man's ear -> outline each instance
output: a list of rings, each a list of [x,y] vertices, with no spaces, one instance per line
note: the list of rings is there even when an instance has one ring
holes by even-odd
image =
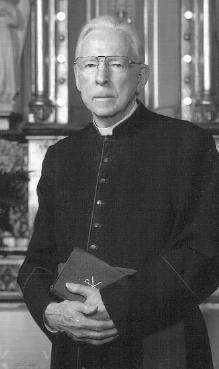
[[[76,65],[74,65],[74,72],[76,84],[76,86],[79,92],[80,91],[81,91],[80,85],[79,76],[78,70]]]
[[[145,66],[142,66],[139,72],[138,79],[137,89],[136,90],[137,94],[141,93],[142,90],[145,86],[148,80],[149,76],[149,66],[147,65],[143,65]]]

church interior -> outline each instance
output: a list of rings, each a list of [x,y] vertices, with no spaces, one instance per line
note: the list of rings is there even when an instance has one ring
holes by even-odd
[[[213,135],[219,151],[219,2],[215,0],[72,0],[20,0],[16,1],[0,0],[0,328],[0,349],[1,367],[6,369],[27,368],[49,369],[50,351],[51,347],[48,339],[35,324],[26,307],[16,280],[18,270],[25,256],[37,208],[36,187],[40,176],[42,160],[48,147],[68,134],[85,126],[91,118],[84,106],[75,85],[73,70],[74,51],[79,30],[84,23],[95,16],[108,14],[116,16],[121,20],[134,25],[144,46],[145,54],[145,62],[150,67],[150,77],[141,98],[147,107],[156,112],[189,121],[206,129]],[[219,369],[219,289],[200,306],[207,325],[215,369]]]

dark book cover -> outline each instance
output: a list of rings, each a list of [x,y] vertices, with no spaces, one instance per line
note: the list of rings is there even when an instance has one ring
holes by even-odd
[[[71,282],[88,286],[95,288],[101,289],[108,285],[113,283],[122,278],[126,276],[134,274],[137,270],[126,268],[111,266],[102,260],[87,252],[79,248],[75,248],[66,262],[62,267],[58,276],[56,280],[50,289],[52,293],[64,299],[80,301],[84,301],[84,297],[80,295],[71,293],[66,287],[66,283],[71,283]]]

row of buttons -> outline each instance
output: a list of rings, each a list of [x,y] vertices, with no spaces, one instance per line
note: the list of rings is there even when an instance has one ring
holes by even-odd
[[[93,228],[97,230],[101,228],[103,226],[98,222],[94,222],[93,224]],[[97,245],[93,243],[93,244],[90,245],[89,248],[91,251],[95,251],[99,248],[98,247]]]
[[[89,245],[89,250],[92,251],[97,251],[99,247],[98,246],[97,244],[93,243]],[[100,199],[99,198],[96,202],[96,205],[99,207],[103,207],[105,205],[105,201]],[[108,183],[108,178],[107,180],[106,176],[102,176],[99,180],[100,184],[104,184]],[[111,162],[111,158],[107,156],[103,158],[102,162],[105,164],[109,164]],[[96,230],[101,228],[103,226],[98,222],[94,222],[93,224],[93,228],[96,229]]]

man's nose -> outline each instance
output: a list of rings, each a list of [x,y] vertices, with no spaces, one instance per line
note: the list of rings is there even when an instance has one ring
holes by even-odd
[[[108,84],[109,78],[109,71],[107,65],[104,63],[100,63],[96,71],[96,83],[102,85],[106,84],[107,82]]]

